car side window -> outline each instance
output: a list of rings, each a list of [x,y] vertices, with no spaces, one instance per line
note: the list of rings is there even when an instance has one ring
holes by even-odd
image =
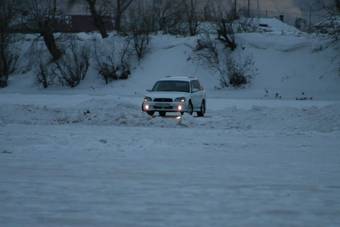
[[[198,90],[198,91],[202,90],[200,84],[198,80],[194,80],[193,82],[192,80],[192,90]]]
[[[199,90],[203,90],[203,88],[198,80],[195,82],[197,82],[197,86]]]

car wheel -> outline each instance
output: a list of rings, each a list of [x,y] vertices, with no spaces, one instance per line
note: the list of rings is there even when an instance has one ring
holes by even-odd
[[[193,113],[193,106],[190,100],[188,107],[188,112],[191,116]]]
[[[163,117],[166,116],[166,112],[162,111],[158,113],[160,114],[159,115]]]
[[[200,117],[204,117],[204,115],[206,111],[206,105],[204,100],[203,99],[200,109],[201,110],[197,112],[197,116]]]
[[[155,112],[156,111],[147,111],[147,114],[151,116],[153,116]]]

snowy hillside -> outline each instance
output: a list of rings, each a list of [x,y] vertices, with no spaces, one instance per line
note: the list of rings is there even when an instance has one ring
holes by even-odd
[[[264,227],[280,226],[313,227],[331,227],[340,226],[340,77],[338,73],[338,50],[326,40],[316,36],[305,34],[274,19],[264,19],[256,22],[266,25],[267,30],[250,33],[237,33],[236,38],[239,45],[233,55],[240,58],[252,56],[257,70],[250,83],[243,88],[221,87],[219,73],[212,67],[200,59],[194,50],[200,37],[178,37],[167,35],[153,35],[149,52],[140,62],[134,61],[130,78],[106,84],[98,74],[96,67],[92,65],[86,78],[74,89],[52,85],[46,90],[38,84],[33,70],[25,70],[10,77],[9,86],[0,90],[0,226],[35,226],[132,226],[136,227],[169,226],[198,227],[217,226]],[[207,91],[207,115],[202,118],[185,114],[181,119],[175,114],[151,117],[140,111],[145,90],[150,88],[156,80],[169,75],[193,75],[198,77]],[[80,41],[91,46],[98,43],[105,50],[111,52],[112,39],[118,49],[121,37],[112,34],[107,41],[100,40],[98,34],[84,34],[77,34]],[[22,52],[28,50],[33,36],[26,36],[26,41],[20,44]],[[31,59],[27,55],[19,60],[22,66],[27,65]]]
[[[26,74],[11,77],[9,82],[10,86],[0,91],[2,93],[12,92],[27,93],[48,93],[53,92],[70,93],[91,93],[142,96],[145,90],[150,88],[157,79],[167,76],[176,75],[193,75],[198,77],[208,91],[208,96],[213,97],[274,98],[278,96],[283,99],[293,99],[306,97],[318,100],[329,99],[340,100],[340,76],[338,75],[337,48],[329,46],[329,42],[320,38],[302,33],[296,29],[275,19],[261,19],[255,23],[268,25],[267,32],[257,33],[241,33],[236,36],[239,46],[235,54],[237,57],[249,56],[253,58],[257,72],[254,76],[250,85],[245,89],[236,90],[229,88],[221,90],[215,89],[220,87],[218,73],[205,64],[199,61],[194,51],[198,37],[192,37],[184,38],[166,35],[152,36],[150,51],[142,61],[133,66],[131,80],[114,82],[106,86],[95,68],[95,59],[92,60],[93,64],[87,77],[78,88],[72,90],[68,89],[52,88],[45,90],[39,88],[34,71],[30,71]],[[93,41],[99,39],[98,34],[81,34],[80,39],[94,46]],[[107,48],[117,48],[113,45],[119,44],[119,38],[113,35],[114,43],[110,40],[94,45],[103,45]],[[24,44],[24,50],[29,50],[29,44]],[[27,64],[27,59],[23,59],[22,65]],[[31,41],[33,37],[26,40]]]

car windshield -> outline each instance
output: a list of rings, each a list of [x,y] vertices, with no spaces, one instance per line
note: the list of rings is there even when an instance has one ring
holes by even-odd
[[[173,92],[190,92],[190,89],[189,82],[185,81],[158,81],[154,86],[152,90],[152,91],[156,91]]]

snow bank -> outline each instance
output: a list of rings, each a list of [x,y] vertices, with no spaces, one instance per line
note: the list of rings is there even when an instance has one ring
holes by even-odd
[[[305,37],[294,36],[290,36],[279,34],[274,34],[268,33],[270,34],[258,33],[250,33],[246,34],[241,34],[237,35],[237,37],[241,43],[245,43],[252,47],[256,49],[265,50],[269,49],[283,52],[296,51],[303,48],[307,48],[312,46],[312,44],[311,40],[310,40]]]
[[[282,21],[275,18],[256,18],[253,23],[257,26],[260,31],[273,33],[280,34],[289,34],[294,35],[301,34],[301,30],[300,32],[298,29],[283,22]]]
[[[0,99],[0,121],[7,124],[43,125],[58,125],[75,124],[129,127],[183,128],[218,129],[259,130],[288,131],[310,131],[327,132],[340,131],[340,103],[336,102],[311,102],[307,105],[299,104],[300,101],[289,103],[282,101],[271,102],[263,101],[238,102],[237,100],[217,99],[208,99],[208,112],[206,117],[202,118],[197,118],[185,114],[180,120],[176,118],[177,114],[168,114],[167,118],[155,117],[150,117],[146,114],[141,112],[141,104],[142,100],[138,99],[121,98],[112,96],[95,98],[90,96],[68,96],[69,100],[62,104],[65,96],[51,96],[45,100],[38,97],[35,101],[33,95],[26,101],[17,102],[12,99],[3,101]]]

